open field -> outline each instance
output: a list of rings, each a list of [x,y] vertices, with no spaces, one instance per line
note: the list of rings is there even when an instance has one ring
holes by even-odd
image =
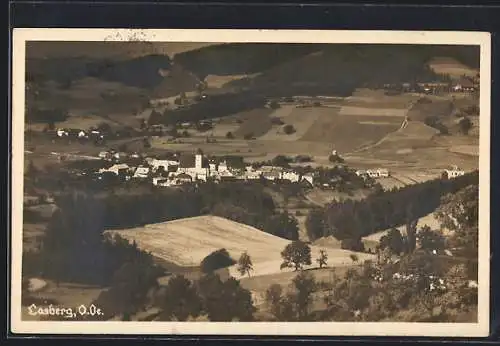
[[[241,75],[210,75],[206,76],[204,80],[207,84],[209,88],[219,88],[223,87],[228,83],[240,80],[249,78],[249,79],[253,78],[259,74],[243,74]]]
[[[456,145],[458,146],[451,147],[449,150],[454,153],[462,154],[467,155],[479,157],[479,146],[475,145]]]
[[[443,120],[452,116],[455,109],[452,101],[445,98],[442,98],[426,96],[426,97],[419,100],[412,105],[407,114],[409,120],[416,121],[423,121],[429,117],[435,117],[439,119]]]
[[[274,112],[271,116],[279,117],[284,123],[284,125],[278,126],[272,129],[258,139],[265,140],[271,140],[294,141],[300,140],[305,135],[309,129],[317,120],[322,113],[327,112],[332,112],[330,108],[312,108],[295,108],[284,117],[280,117],[281,112],[281,111]],[[296,131],[291,134],[284,133],[283,128],[287,125],[292,125]]]
[[[271,120],[269,116],[272,112],[272,110],[265,108],[259,108],[251,110],[238,113],[232,116],[242,121],[239,128],[234,132],[235,137],[243,137],[250,134],[254,137],[258,137],[268,132],[272,125]]]
[[[144,226],[140,228],[106,232],[119,234],[130,241],[135,240],[140,248],[151,252],[154,256],[177,265],[191,267],[196,266],[210,253],[224,247],[236,261],[245,250],[251,256],[254,266],[253,276],[267,275],[281,272],[280,265],[282,261],[280,253],[290,241],[268,234],[252,227],[234,222],[223,218],[211,216],[203,216]],[[328,251],[330,266],[343,266],[352,262],[349,256],[353,252],[345,250],[332,250]],[[240,278],[235,266],[228,269],[231,275]],[[317,258],[320,248],[312,246],[312,257]],[[362,260],[366,258],[371,258],[371,255],[359,253],[358,257]]]
[[[373,123],[380,119],[373,118],[371,123],[366,123],[366,117],[362,118],[361,122],[358,122],[355,116],[344,116],[338,115],[334,118],[330,118],[325,115],[321,115],[318,119],[303,137],[304,140],[325,142],[331,144],[331,148],[343,153],[350,152],[365,146],[376,143],[390,133],[397,130],[401,124],[396,122],[389,124],[385,121],[378,123]]]
[[[463,76],[475,77],[479,73],[478,69],[471,68],[461,63],[455,59],[448,57],[434,57],[428,64],[431,69],[436,73],[441,74],[445,74],[449,75],[453,78],[459,78]]]
[[[407,108],[374,108],[371,104],[367,104],[365,107],[353,106],[350,105],[341,107],[340,114],[347,116],[366,115],[370,115],[382,117],[383,116],[400,117],[404,117],[407,112]]]

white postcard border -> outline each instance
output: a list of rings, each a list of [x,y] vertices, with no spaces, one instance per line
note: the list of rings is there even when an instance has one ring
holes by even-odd
[[[277,335],[300,336],[437,336],[465,337],[484,336],[489,335],[490,259],[490,124],[491,39],[489,33],[480,32],[424,31],[368,31],[328,30],[251,30],[189,29],[170,30],[142,29],[62,29],[40,28],[16,28],[13,32],[12,83],[12,154],[11,247],[10,321],[12,333],[67,334],[128,334],[187,335]],[[125,41],[176,42],[206,42],[215,43],[224,42],[317,43],[428,44],[451,45],[480,45],[481,54],[480,63],[480,115],[479,200],[479,286],[478,323],[410,323],[388,322],[239,322],[89,322],[21,321],[22,218],[24,153],[25,55],[26,41]]]

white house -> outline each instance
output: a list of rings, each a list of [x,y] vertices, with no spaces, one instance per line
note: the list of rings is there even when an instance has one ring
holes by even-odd
[[[153,181],[153,185],[158,186],[170,186],[171,184],[171,183],[170,179],[163,177],[154,177],[152,183]]]
[[[111,158],[111,153],[110,153],[106,151],[103,151],[98,154],[98,156],[99,158],[104,159],[106,160]]]
[[[386,169],[377,169],[373,170],[367,170],[366,173],[368,176],[374,178],[389,177],[389,171]]]
[[[110,172],[114,173],[114,174],[118,175],[120,171],[125,170],[130,170],[130,167],[126,164],[116,164],[106,169],[103,169],[105,168],[99,170],[99,173]]]
[[[277,180],[281,178],[281,172],[275,171],[264,171],[262,174],[263,177],[268,180],[272,181]]]
[[[286,180],[288,180],[293,183],[298,182],[299,182],[300,176],[299,174],[293,171],[283,171],[281,175],[281,179]]]
[[[219,173],[228,172],[228,167],[226,161],[221,161],[217,167],[217,170]]]
[[[462,170],[455,166],[450,169],[446,169],[444,172],[444,175],[449,179],[454,178],[465,175],[465,171]]]
[[[69,132],[65,129],[57,129],[56,133],[58,137],[62,137],[69,136]]]
[[[164,167],[163,168],[166,172],[170,166],[177,166],[180,164],[176,161],[170,160],[164,160],[154,159],[149,162],[150,167],[151,165],[153,169],[153,171],[157,171],[160,167]]]
[[[301,181],[305,181],[309,183],[312,187],[314,180],[314,178],[312,174],[304,174],[303,176],[302,174]]]
[[[135,170],[133,178],[148,178],[150,171],[150,170],[148,167],[140,166]]]

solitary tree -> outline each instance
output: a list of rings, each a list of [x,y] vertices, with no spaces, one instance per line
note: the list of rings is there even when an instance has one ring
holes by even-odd
[[[316,260],[321,268],[322,268],[327,265],[328,256],[325,250],[320,250],[320,252],[319,256]]]
[[[283,128],[284,133],[288,135],[292,134],[296,132],[296,130],[293,125],[289,124],[287,126],[286,124]]]
[[[459,123],[460,131],[462,134],[467,135],[471,129],[472,128],[472,124],[471,120],[467,117],[464,117]]]
[[[243,252],[238,261],[238,268],[237,266],[238,271],[242,276],[246,273],[249,277],[250,275],[250,271],[254,270],[253,269],[253,265],[250,256],[246,253],[248,252]]]
[[[280,267],[281,269],[286,268],[292,267],[296,271],[300,269],[305,265],[311,265],[311,250],[308,244],[299,240],[297,240],[287,245],[281,253],[281,257],[283,258],[283,262]]]
[[[406,229],[406,252],[408,253],[412,253],[415,251],[416,247],[416,235],[417,229],[418,219],[416,219],[412,218],[411,213],[410,211],[407,212]]]
[[[353,263],[357,263],[359,260],[358,256],[355,254],[350,254],[350,259],[351,259]]]

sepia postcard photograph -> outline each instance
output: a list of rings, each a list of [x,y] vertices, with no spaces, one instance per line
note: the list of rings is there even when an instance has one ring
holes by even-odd
[[[11,258],[10,316],[12,333],[64,334],[382,336],[485,336],[489,335],[490,99],[490,34],[480,32],[228,30],[14,29],[12,55],[12,179],[10,247]]]

